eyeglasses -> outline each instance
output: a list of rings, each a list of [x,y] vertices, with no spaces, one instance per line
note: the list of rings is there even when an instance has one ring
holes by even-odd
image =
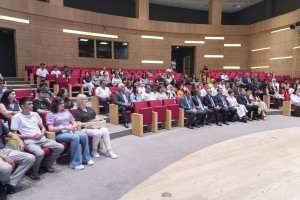
[[[60,102],[62,103],[59,103],[59,105],[64,105],[64,102]]]

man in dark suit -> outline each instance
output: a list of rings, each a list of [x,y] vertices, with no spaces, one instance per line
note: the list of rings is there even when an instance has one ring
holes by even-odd
[[[126,111],[129,110],[133,113],[134,111],[132,103],[129,96],[128,92],[125,92],[125,86],[124,84],[120,84],[118,85],[119,91],[115,93],[114,97],[114,101],[117,106],[118,104],[119,111],[122,112],[122,116],[125,128],[129,128],[128,123],[128,119]]]
[[[248,89],[248,85],[252,83],[252,79],[249,75],[249,73],[247,73],[243,80],[243,84],[246,89]]]
[[[257,89],[259,94],[260,99],[263,99],[263,96],[264,92],[262,86],[258,81],[256,78],[254,78],[252,83],[251,86],[251,90],[253,90]]]
[[[246,94],[245,89],[243,88],[241,88],[240,95],[238,95],[237,100],[238,103],[241,104],[245,105],[245,106],[248,111],[248,120],[250,121],[254,120],[258,120],[257,115],[258,117],[258,106],[253,104],[249,98]],[[252,120],[251,118],[251,111],[254,111]]]
[[[216,123],[218,126],[222,126],[222,125],[219,121],[219,114],[220,108],[216,103],[213,96],[212,95],[212,91],[209,87],[209,89],[207,89],[207,94],[208,95],[204,96],[203,100],[203,104],[208,107],[208,109],[212,110],[214,112]]]
[[[228,121],[228,117],[230,111],[231,114],[230,115],[230,121],[232,121],[233,117],[236,113],[237,112],[236,108],[232,107],[226,98],[225,95],[222,95],[223,91],[222,88],[218,88],[217,90],[218,94],[215,96],[215,100],[217,104],[220,108],[221,114],[222,112],[223,123],[227,125],[229,125],[227,121]]]
[[[201,118],[200,125],[201,126],[205,125],[204,124],[204,123],[207,125],[212,125],[209,123],[213,114],[213,111],[209,109],[205,108],[205,107],[202,101],[201,92],[199,89],[196,89],[195,92],[195,96],[192,97],[193,102],[195,105],[197,110],[199,110],[203,112],[204,112],[204,116],[202,120]],[[204,121],[206,117],[206,122],[205,122]]]
[[[180,99],[180,107],[184,109],[184,114],[186,115],[190,115],[188,126],[189,129],[194,129],[192,125],[193,125],[194,122],[197,128],[200,128],[200,126],[199,124],[201,120],[205,114],[205,113],[199,110],[196,110],[196,107],[191,97],[191,91],[189,90],[185,90],[184,93],[185,95],[181,98]],[[195,119],[196,116],[196,121]]]

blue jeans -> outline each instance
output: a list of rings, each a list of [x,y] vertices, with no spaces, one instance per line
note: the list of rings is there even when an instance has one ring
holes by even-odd
[[[91,159],[90,156],[88,140],[88,138],[87,134],[84,133],[79,131],[74,131],[74,133],[73,134],[67,133],[63,133],[60,131],[58,132],[56,132],[56,141],[59,142],[66,142],[71,143],[70,148],[70,153],[71,159],[70,164],[76,165],[81,165],[83,161],[85,163],[86,163]],[[81,159],[80,145],[78,144],[81,144],[82,148],[82,157]]]

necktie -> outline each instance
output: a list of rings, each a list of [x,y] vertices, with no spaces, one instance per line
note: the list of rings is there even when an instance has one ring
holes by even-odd
[[[227,105],[226,101],[224,100],[223,96],[220,96],[222,100],[224,105]]]
[[[210,97],[209,97],[211,101],[212,106],[215,107],[215,104],[212,98]]]
[[[203,107],[199,96],[197,97],[198,99],[199,106],[203,111]]]
[[[249,102],[246,96],[244,96],[245,100],[246,98],[247,104],[249,104]]]

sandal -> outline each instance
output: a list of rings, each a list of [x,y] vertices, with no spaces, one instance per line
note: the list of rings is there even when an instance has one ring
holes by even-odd
[[[42,168],[46,171],[50,173],[56,172],[55,171],[55,169],[53,167],[49,166],[50,167],[43,166]]]
[[[32,178],[30,179],[36,180],[40,178],[38,173],[37,172],[33,172],[30,177]]]

